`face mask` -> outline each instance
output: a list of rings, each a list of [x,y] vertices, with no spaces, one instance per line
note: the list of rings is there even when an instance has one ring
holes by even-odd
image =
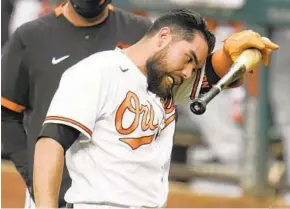
[[[111,0],[105,0],[105,2],[101,5],[99,5],[99,4],[101,0],[70,0],[70,1],[76,12],[80,15],[85,18],[92,18],[96,17],[103,12],[106,7],[110,2],[111,4]]]

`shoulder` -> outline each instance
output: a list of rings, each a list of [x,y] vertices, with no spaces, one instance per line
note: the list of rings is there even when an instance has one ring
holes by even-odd
[[[50,13],[44,16],[28,22],[26,23],[25,23],[18,28],[17,27],[16,31],[19,35],[21,39],[25,42],[29,40],[33,40],[33,38],[37,36],[41,36],[42,34],[46,34],[49,29],[53,24],[54,26],[54,21],[57,19],[53,11]]]
[[[109,51],[104,51],[96,53],[82,60],[71,67],[64,73],[67,76],[74,75],[72,76],[83,77],[104,77],[111,76],[117,68],[119,63],[122,61],[122,57],[120,52],[117,50],[107,50]]]
[[[41,29],[50,25],[53,21],[57,19],[54,13],[55,12],[52,12],[44,16],[40,17],[36,19],[23,24],[18,29],[22,34],[25,33],[29,33],[35,31],[37,31]]]
[[[122,22],[127,25],[131,25],[132,27],[132,24],[137,26],[139,27],[143,27],[147,29],[151,26],[152,23],[150,19],[146,17],[138,15],[136,15],[130,12],[115,7],[114,10],[114,12],[117,18],[120,22]]]

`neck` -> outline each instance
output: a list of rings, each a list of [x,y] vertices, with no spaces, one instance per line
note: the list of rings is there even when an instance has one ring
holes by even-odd
[[[152,48],[149,42],[144,39],[141,39],[140,41],[133,45],[128,48],[124,49],[123,51],[139,69],[143,75],[144,74],[147,78],[147,71],[146,64],[147,60],[151,55]]]
[[[63,14],[67,20],[77,27],[88,27],[100,24],[101,23],[108,17],[109,13],[109,4],[106,8],[100,15],[94,18],[88,19],[81,16],[75,11],[70,1],[68,1],[63,7]]]

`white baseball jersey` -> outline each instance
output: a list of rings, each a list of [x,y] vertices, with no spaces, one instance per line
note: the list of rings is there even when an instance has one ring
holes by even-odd
[[[106,202],[123,205],[132,206],[161,207],[166,203],[168,188],[168,175],[175,123],[175,113],[174,104],[169,101],[166,105],[154,94],[148,91],[146,78],[132,61],[121,51],[121,50],[118,49],[95,54],[78,63],[63,74],[59,87],[52,101],[46,117],[45,123],[56,123],[63,124],[73,127],[82,133],[66,153],[66,162],[72,181],[72,185],[65,195],[65,200],[70,203],[102,203]]]

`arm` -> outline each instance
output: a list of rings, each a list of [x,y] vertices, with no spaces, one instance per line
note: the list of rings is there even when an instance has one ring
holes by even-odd
[[[211,61],[212,65],[213,68],[216,74],[219,78],[221,78],[226,74],[233,63],[230,56],[225,53],[223,49],[220,49],[213,53]]]
[[[250,48],[255,48],[260,50],[263,56],[263,61],[266,67],[269,63],[271,51],[279,48],[279,46],[271,42],[269,39],[263,38],[258,34],[250,30],[246,30],[241,32],[232,34],[231,36],[224,41],[224,46],[220,49],[215,52],[210,56],[208,57],[207,62],[206,71],[204,81],[205,82],[204,86],[209,86],[209,89],[213,85],[218,82],[218,80],[224,76],[228,71],[230,67],[243,51]],[[240,86],[243,82],[244,78],[242,78],[232,83],[229,87],[236,87]],[[208,88],[202,90],[206,92],[209,90]]]
[[[62,146],[58,142],[51,138],[41,138],[36,144],[35,150],[34,165],[34,175],[33,173],[35,201],[38,208],[58,208],[58,195],[60,187],[61,182],[64,163],[64,150]]]
[[[42,129],[35,148],[34,163],[34,177],[33,175],[34,185],[35,201],[37,206],[41,208],[58,208],[58,203],[59,191],[62,178],[63,169],[64,165],[64,154],[67,149],[72,145],[79,136],[80,132],[73,128],[65,125],[59,124],[48,124],[50,123],[44,125]]]
[[[28,181],[27,159],[26,144],[26,134],[24,130],[22,120],[23,122],[23,114],[12,111],[2,106],[1,109],[1,126],[2,130],[1,135],[3,150],[5,154],[12,160],[16,167],[16,168],[29,186],[31,182]]]
[[[214,53],[208,56],[206,63],[205,69],[205,73],[203,78],[202,85],[200,92],[202,94],[203,94],[209,91],[212,87],[215,84],[226,74],[233,63],[229,56],[224,53],[223,50],[219,50]],[[238,80],[232,83],[229,87],[230,88],[234,88],[240,86],[243,82],[244,78],[243,77]]]
[[[25,180],[28,185],[31,183],[28,178],[27,153],[27,149],[26,144],[27,140],[26,133],[23,126],[23,112],[25,109],[27,102],[29,81],[27,69],[25,68],[23,59],[25,50],[20,37],[18,29],[13,35],[5,46],[2,52],[1,65],[1,114],[1,123],[2,131],[1,136],[2,140],[3,150],[13,162],[16,166],[17,169]]]
[[[204,68],[198,70],[196,74],[190,79],[186,80],[179,86],[175,86],[172,91],[174,103],[177,105],[186,102],[190,99],[192,100],[209,91],[213,85],[217,83],[228,71],[230,67],[233,63],[243,51],[249,48],[257,48],[262,52],[264,64],[266,65],[269,63],[269,59],[271,51],[277,49],[279,46],[275,44],[268,40],[264,39],[256,33],[252,31],[243,31],[239,33],[235,33],[228,38],[225,42],[223,48],[218,50],[212,54],[208,55]],[[235,87],[240,86],[243,82],[243,78],[233,82],[229,87]]]

